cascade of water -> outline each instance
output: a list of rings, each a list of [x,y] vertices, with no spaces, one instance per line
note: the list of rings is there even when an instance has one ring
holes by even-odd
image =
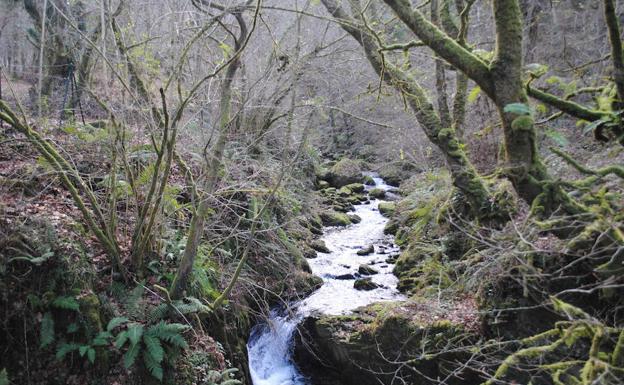
[[[308,261],[313,273],[323,278],[324,284],[306,299],[292,305],[291,313],[275,310],[271,311],[268,321],[257,325],[253,328],[248,344],[249,369],[254,385],[305,385],[309,383],[298,370],[292,359],[293,341],[293,334],[297,326],[305,317],[313,312],[332,315],[345,314],[359,307],[375,302],[387,300],[398,300],[404,298],[396,289],[397,278],[392,274],[393,265],[385,261],[389,254],[397,252],[398,248],[392,244],[391,238],[383,234],[383,229],[388,220],[379,213],[378,208],[379,200],[373,200],[369,205],[357,205],[355,213],[362,218],[362,222],[343,228],[327,228],[322,239],[332,252],[328,254],[321,254],[316,258]],[[353,281],[359,276],[358,267],[362,264],[373,265],[378,273],[369,278],[380,287],[369,291],[360,291],[353,288]],[[357,250],[372,244],[376,245],[375,252],[366,256],[357,255]],[[377,188],[390,189],[380,178],[373,175]],[[346,277],[353,276],[353,279],[337,279]]]

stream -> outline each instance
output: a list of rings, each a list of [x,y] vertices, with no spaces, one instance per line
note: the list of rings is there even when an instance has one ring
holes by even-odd
[[[267,322],[256,325],[252,330],[247,344],[250,374],[254,385],[311,385],[310,381],[301,374],[292,359],[293,343],[293,335],[299,323],[306,317],[313,314],[339,315],[348,313],[359,307],[381,301],[400,300],[404,298],[396,289],[397,279],[392,273],[394,265],[386,262],[388,257],[400,251],[392,242],[392,237],[383,234],[383,230],[388,220],[379,213],[378,206],[381,200],[371,199],[370,204],[355,205],[355,214],[361,217],[362,222],[345,227],[327,227],[322,238],[332,253],[327,254],[319,253],[317,258],[308,260],[313,273],[323,278],[324,284],[308,297],[296,303],[292,303],[288,309],[272,309]],[[368,291],[355,290],[353,286],[360,264],[367,264],[375,268],[379,273],[369,277],[381,287]],[[372,174],[376,186],[367,186],[367,190],[376,187],[387,191],[391,188],[380,178]],[[372,244],[375,248],[375,252],[365,256],[356,255],[357,251]]]

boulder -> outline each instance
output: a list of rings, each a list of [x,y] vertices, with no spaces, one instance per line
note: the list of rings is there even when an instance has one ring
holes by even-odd
[[[319,190],[322,190],[327,188],[330,187],[329,182],[328,182],[324,180],[320,180],[317,182],[317,186]]]
[[[368,246],[357,251],[357,255],[364,256],[371,254],[375,252],[374,246],[372,244]]]
[[[343,158],[330,169],[326,176],[326,180],[334,187],[339,188],[354,183],[362,183],[364,178],[363,178],[361,166],[360,162],[347,158]]]
[[[386,195],[386,191],[380,188],[374,188],[369,191],[369,195],[374,198],[379,199],[383,199]]]
[[[368,175],[365,176],[364,177],[364,184],[368,186],[375,186],[376,184],[376,183],[372,177]]]
[[[369,278],[360,278],[362,279],[357,279],[354,283],[354,287],[356,290],[369,291],[379,288],[381,286],[374,282]]]
[[[361,222],[362,220],[362,218],[355,214],[347,214],[352,223],[356,224]]]
[[[318,214],[324,226],[346,226],[351,224],[351,220],[346,214],[332,210],[325,210]]]
[[[341,280],[354,280],[358,278],[359,277],[355,274],[348,273],[346,274],[339,275],[334,277],[334,279]]]
[[[317,239],[310,242],[309,245],[312,249],[318,252],[323,253],[329,253],[331,252],[327,246],[326,245],[324,241],[320,240]]]
[[[362,274],[363,275],[371,275],[378,274],[378,271],[372,267],[366,264],[361,264],[358,269],[358,273]]]
[[[388,385],[397,383],[396,379],[400,378],[402,384],[434,384],[436,379],[443,378],[446,385],[477,385],[483,382],[478,373],[471,371],[470,367],[463,367],[462,363],[470,359],[471,351],[467,348],[477,340],[479,334],[459,322],[454,317],[452,321],[445,317],[446,309],[433,309],[425,304],[418,304],[410,302],[374,303],[356,310],[353,314],[340,316],[322,315],[305,319],[296,334],[294,359],[306,376],[311,378],[312,383],[354,385]],[[402,357],[395,361],[387,357]],[[409,365],[404,365],[407,360],[411,361]]]
[[[354,193],[360,193],[364,192],[365,188],[363,184],[361,183],[354,183],[344,186]]]
[[[393,215],[396,210],[396,204],[393,202],[380,202],[378,207],[380,212],[383,216],[389,217]]]

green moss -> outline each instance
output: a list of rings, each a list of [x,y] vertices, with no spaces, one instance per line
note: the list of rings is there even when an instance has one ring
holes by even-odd
[[[346,186],[344,186],[354,193],[360,193],[364,192],[365,188],[363,184],[361,183],[353,183]]]
[[[393,202],[380,202],[378,208],[379,206],[379,212],[383,215],[387,217],[391,216],[395,213],[396,209],[396,204]]]
[[[529,115],[521,115],[523,116],[519,116],[513,120],[511,126],[513,130],[517,132],[524,131],[529,132],[533,131],[534,127],[534,123],[533,118]]]
[[[331,210],[325,210],[321,212],[320,211],[319,216],[324,226],[346,226],[352,223],[347,214]]]
[[[380,199],[384,198],[386,194],[384,189],[378,188],[374,188],[369,191],[369,195],[374,198],[379,199]]]

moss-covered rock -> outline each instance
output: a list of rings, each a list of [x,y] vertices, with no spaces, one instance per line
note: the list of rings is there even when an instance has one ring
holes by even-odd
[[[386,195],[386,191],[380,188],[374,188],[369,191],[369,195],[373,198],[379,199],[383,199]]]
[[[456,364],[468,358],[470,353],[459,348],[475,341],[475,334],[469,327],[458,322],[461,317],[446,318],[442,315],[449,312],[443,309],[433,311],[428,305],[412,302],[375,303],[357,310],[354,314],[343,316],[324,316],[306,319],[301,329],[302,340],[297,343],[295,357],[305,374],[309,375],[315,383],[355,385],[392,384],[394,379],[399,378],[406,384],[430,384],[429,378],[447,378],[445,383],[451,385],[469,385],[482,383],[477,375]],[[389,360],[388,357],[402,357],[398,360]],[[318,361],[318,357],[323,357],[324,365]],[[447,375],[457,369],[455,375]],[[311,346],[313,353],[308,352]]]
[[[388,184],[397,187],[404,181],[408,179],[412,176],[421,171],[412,163],[402,161],[400,162],[395,162],[386,164],[379,168],[378,172],[381,178]]]
[[[377,270],[369,265],[365,264],[363,264],[358,267],[358,273],[364,275],[374,275],[379,273]]]
[[[347,214],[352,223],[356,224],[361,222],[362,220],[363,219],[359,216],[355,214]]]
[[[357,290],[368,291],[376,289],[380,287],[379,285],[371,280],[371,278],[362,278],[354,281],[353,287]]]
[[[376,184],[374,178],[369,175],[365,175],[364,178],[364,184],[368,186],[375,186]]]
[[[346,226],[352,223],[347,214],[331,210],[325,210],[321,212],[320,211],[319,216],[324,226]]]
[[[325,189],[329,187],[330,187],[329,182],[328,182],[324,180],[321,180],[317,181],[317,188],[320,190]]]
[[[391,217],[394,213],[396,210],[396,204],[393,202],[380,202],[379,205],[379,212],[383,215],[387,217]]]
[[[325,177],[331,186],[338,188],[354,183],[362,183],[364,179],[362,173],[362,167],[361,162],[347,158],[343,158],[334,165],[329,171]]]
[[[310,242],[309,241],[309,246],[314,250],[321,253],[329,253],[331,252],[327,246],[326,245],[324,241],[320,240],[317,239]]]
[[[373,246],[372,244],[357,251],[356,254],[360,256],[364,256],[369,255],[375,252],[374,244]]]
[[[360,183],[354,183],[344,186],[354,193],[363,193],[365,189],[364,184]]]

